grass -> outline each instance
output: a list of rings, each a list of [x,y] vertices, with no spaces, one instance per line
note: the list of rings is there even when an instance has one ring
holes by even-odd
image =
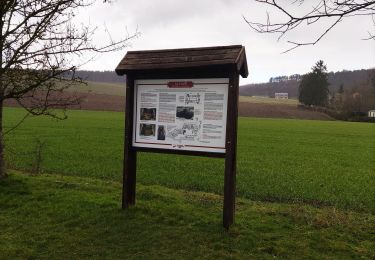
[[[228,233],[221,228],[222,198],[216,194],[169,189],[158,185],[148,186],[138,185],[138,198],[136,207],[120,211],[120,199],[121,187],[119,183],[95,179],[57,175],[28,176],[14,171],[7,180],[0,183],[0,258],[5,259],[85,259],[174,258],[257,258],[266,259],[274,257],[320,259],[367,258],[372,260],[375,256],[375,218],[372,214],[338,210],[332,207],[317,208],[302,204],[291,205],[279,203],[255,202],[239,198],[237,205],[236,224]]]
[[[266,104],[270,104],[281,105],[279,104],[287,105],[291,105],[295,106],[300,103],[295,99],[278,99],[266,97],[254,96],[240,96],[239,99],[240,102],[257,103]]]
[[[316,206],[329,205],[345,209],[375,213],[375,124],[332,121],[239,118],[237,194],[241,197],[258,201],[267,201],[289,203],[305,203]],[[6,159],[10,168],[22,170],[33,169],[35,144],[37,139],[42,140],[45,144],[42,154],[42,168],[44,172],[95,178],[112,181],[121,181],[123,150],[124,113],[114,112],[69,111],[69,120],[57,121],[42,117],[29,119],[20,127],[6,137]],[[224,161],[220,159],[204,158],[145,153],[139,153],[137,182],[144,185],[158,185],[172,188],[223,194],[223,183]],[[9,108],[5,110],[5,126],[9,127],[16,123],[23,113],[21,109]]]

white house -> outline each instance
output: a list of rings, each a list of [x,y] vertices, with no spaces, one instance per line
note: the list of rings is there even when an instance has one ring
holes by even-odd
[[[288,93],[275,93],[275,99],[288,99]]]
[[[369,110],[368,113],[368,117],[372,117],[375,118],[375,110]]]

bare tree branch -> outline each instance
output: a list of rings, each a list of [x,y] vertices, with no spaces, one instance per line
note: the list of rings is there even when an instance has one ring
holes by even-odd
[[[77,27],[71,21],[79,8],[83,8],[93,4],[96,0],[1,0],[2,6],[0,10],[1,18],[1,26],[0,48],[2,52],[0,72],[0,102],[10,98],[15,99],[26,108],[33,103],[31,111],[35,111],[36,101],[40,101],[40,107],[39,111],[47,111],[49,106],[57,106],[60,101],[62,107],[77,103],[77,98],[68,99],[68,103],[61,99],[56,99],[56,95],[62,92],[72,84],[83,84],[82,80],[75,77],[75,72],[80,64],[75,64],[78,60],[83,63],[94,53],[104,53],[123,49],[128,46],[130,41],[139,35],[137,31],[133,34],[126,33],[125,37],[115,41],[110,35],[107,27],[105,30],[108,36],[108,43],[103,45],[96,45],[91,41],[97,29],[86,26]],[[40,99],[41,93],[45,93],[44,99]],[[22,102],[27,98],[34,102]],[[53,97],[53,102],[46,102]],[[68,79],[67,74],[73,75]],[[38,92],[38,98],[35,97]],[[45,106],[45,109],[40,109]]]
[[[285,53],[301,46],[312,45],[316,44],[341,21],[345,18],[356,16],[373,16],[375,13],[375,1],[365,0],[319,0],[312,6],[310,10],[303,14],[295,14],[288,10],[288,8],[283,6],[276,0],[254,0],[257,2],[272,7],[286,18],[281,22],[272,22],[269,14],[267,11],[266,22],[263,23],[251,21],[244,17],[243,18],[248,25],[254,30],[259,33],[274,33],[279,34],[279,40],[289,32],[301,26],[301,24],[305,21],[307,26],[311,25],[323,20],[327,20],[330,21],[329,25],[318,35],[314,41],[308,42],[287,41],[294,46],[283,52]],[[292,2],[292,5],[298,4],[300,7],[305,1],[303,0],[297,0]],[[365,39],[374,39],[373,34],[368,33],[371,36]]]
[[[113,39],[108,32],[108,28],[104,28],[108,36],[98,45],[93,43],[93,38],[98,29],[87,25],[77,26],[74,22],[74,17],[80,9],[94,4],[97,0],[0,0],[0,48],[1,52],[0,61],[0,180],[4,175],[4,170],[3,116],[2,112],[4,101],[8,99],[13,99],[29,113],[14,126],[7,130],[7,133],[19,126],[29,115],[46,115],[60,119],[66,118],[65,109],[80,104],[82,97],[74,93],[64,93],[69,88],[74,85],[85,84],[83,80],[76,76],[75,71],[83,64],[89,61],[96,54],[120,50],[128,46],[130,41],[138,36],[138,31],[132,34],[126,33],[121,39]],[[101,4],[111,1],[98,0]]]
[[[4,130],[3,137],[10,133],[10,132],[14,130],[18,127],[31,115],[30,113],[26,113],[18,123],[16,123],[16,124],[5,131]]]
[[[368,37],[363,39],[364,40],[375,40],[375,33],[368,32],[369,37],[368,35]],[[372,20],[374,27],[375,30],[375,18],[373,17],[375,17],[373,14],[372,16]]]

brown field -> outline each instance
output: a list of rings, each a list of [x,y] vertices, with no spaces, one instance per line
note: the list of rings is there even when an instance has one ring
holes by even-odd
[[[125,111],[125,97],[121,96],[108,95],[104,94],[81,93],[79,94],[75,93],[75,95],[78,95],[82,97],[82,103],[78,106],[71,106],[71,109],[94,110],[105,111]],[[18,104],[13,100],[6,100],[5,105],[6,106],[14,107],[18,107]]]
[[[240,102],[239,109],[239,116],[250,117],[275,118],[303,119],[322,120],[333,120],[331,117],[324,113],[320,112],[312,111],[297,107],[297,105],[291,106],[293,105],[276,104],[258,103]]]
[[[240,96],[239,98],[239,102],[252,103],[271,104],[276,104],[291,105],[295,106],[299,103],[297,99],[278,99],[266,97],[254,96]]]
[[[323,113],[319,112],[306,110],[302,108],[298,108],[296,104],[292,105],[291,103],[296,101],[291,101],[283,103],[269,102],[262,102],[254,101],[250,98],[244,97],[240,97],[239,116],[248,117],[280,118],[303,119],[328,120],[333,120],[329,116]],[[84,98],[80,106],[71,107],[74,109],[91,110],[112,111],[124,111],[125,107],[125,96],[87,93],[86,94],[82,94]],[[7,106],[17,106],[16,101],[9,100],[4,104]]]

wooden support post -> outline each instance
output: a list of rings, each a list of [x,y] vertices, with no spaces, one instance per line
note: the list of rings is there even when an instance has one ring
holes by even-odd
[[[227,230],[234,222],[235,204],[236,182],[236,166],[237,144],[238,99],[239,83],[239,77],[238,73],[234,73],[229,82],[228,99],[227,121],[226,136],[226,151],[225,164],[224,187],[224,194],[223,217],[223,225]]]
[[[133,130],[133,122],[134,100],[134,79],[129,75],[126,80],[126,97],[125,130],[124,150],[123,173],[123,185],[122,204],[122,208],[124,209],[129,207],[129,205],[135,205],[136,177],[136,151],[132,148]]]

